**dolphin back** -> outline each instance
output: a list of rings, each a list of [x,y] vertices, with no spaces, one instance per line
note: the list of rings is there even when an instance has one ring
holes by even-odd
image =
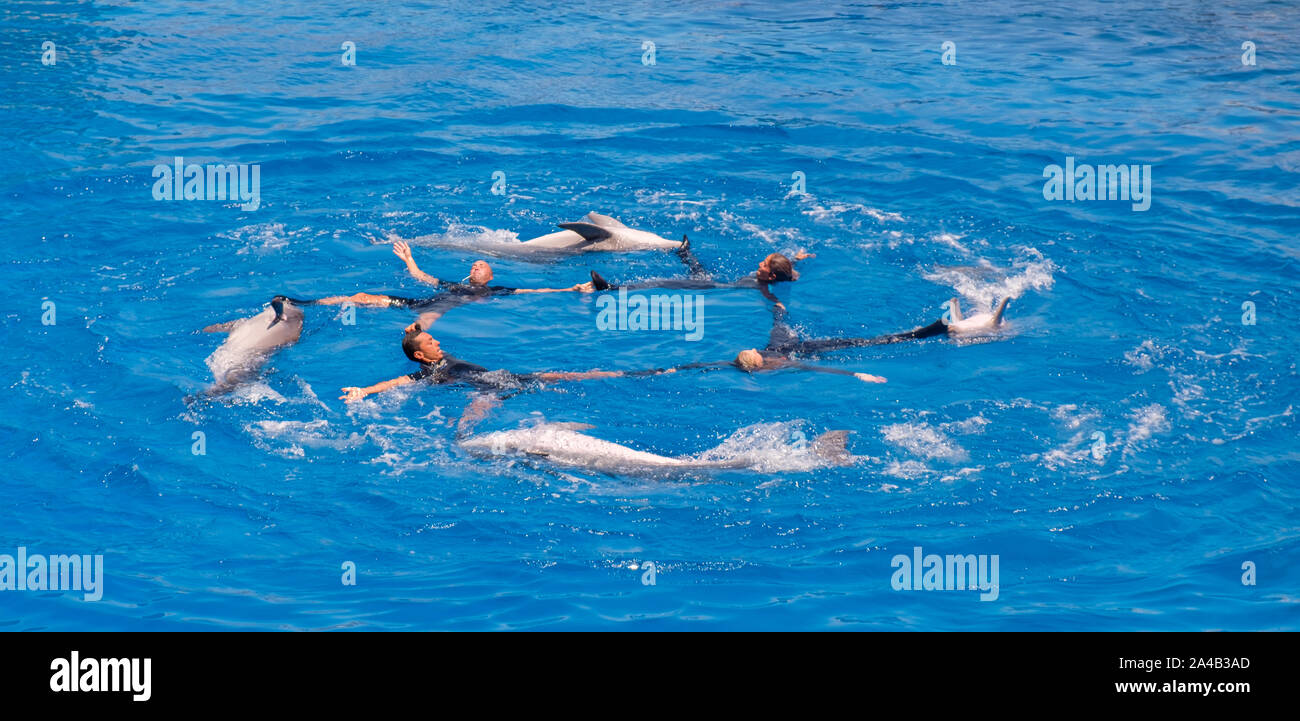
[[[256,378],[261,368],[273,353],[280,348],[295,343],[300,337],[303,324],[303,311],[289,300],[278,297],[259,314],[229,324],[225,341],[210,355],[206,361],[214,376],[214,383],[207,391],[209,396],[223,395]]]

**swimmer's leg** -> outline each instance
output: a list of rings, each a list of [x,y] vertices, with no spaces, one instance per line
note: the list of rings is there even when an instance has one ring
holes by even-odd
[[[796,352],[809,354],[850,348],[889,344],[911,340],[923,339],[948,334],[948,326],[943,320],[938,320],[928,325],[911,331],[866,338],[834,338],[803,341],[794,348]]]
[[[800,344],[797,333],[784,321],[784,313],[780,311],[774,311],[774,323],[769,335],[769,341],[766,350],[788,354]]]
[[[711,276],[708,272],[693,254],[688,237],[683,234],[682,244],[675,252],[689,270],[692,278],[707,278]]]

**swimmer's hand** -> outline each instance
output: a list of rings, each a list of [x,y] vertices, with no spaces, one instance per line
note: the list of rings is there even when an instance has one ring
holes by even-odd
[[[854,377],[864,382],[875,383],[883,383],[887,382],[887,379],[883,377],[864,373],[853,373]]]
[[[595,289],[594,282],[589,282],[577,284],[567,290],[585,293],[592,293]]]
[[[807,258],[813,258],[817,255],[810,253],[801,250],[797,253],[793,259],[795,261],[800,261]]]
[[[440,280],[420,270],[413,257],[409,244],[401,240],[393,242],[392,247],[394,254],[404,261],[410,274],[417,280],[436,286],[440,284]]]
[[[345,387],[341,389],[345,395],[338,397],[342,400],[345,400],[345,402],[350,403],[361,401],[365,397],[366,393],[361,387]]]

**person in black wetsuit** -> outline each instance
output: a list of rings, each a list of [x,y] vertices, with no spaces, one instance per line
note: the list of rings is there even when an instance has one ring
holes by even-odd
[[[786,368],[852,376],[864,382],[881,383],[888,382],[883,377],[865,373],[812,365],[796,358],[802,355],[814,355],[825,352],[850,348],[888,344],[948,334],[949,326],[942,319],[910,331],[865,338],[833,338],[802,340],[786,322],[784,309],[777,309],[774,314],[774,323],[767,346],[762,349],[749,349],[741,351],[732,361],[690,363],[670,368],[627,372],[611,372],[620,376],[656,375],[694,369],[706,370],[733,367],[748,373]]]
[[[786,322],[784,313],[778,312],[775,316],[768,344],[763,352],[788,356],[797,355],[814,355],[824,352],[859,347],[882,345],[948,334],[948,324],[941,319],[927,325],[909,331],[864,338],[860,337],[845,337],[802,340],[798,335]]]
[[[634,290],[657,288],[682,290],[724,288],[755,288],[768,300],[772,302],[776,311],[784,310],[784,304],[771,292],[770,285],[779,282],[791,282],[798,279],[798,273],[794,270],[793,263],[816,256],[802,251],[796,254],[793,260],[780,253],[769,254],[759,265],[755,274],[730,282],[720,282],[713,280],[711,275],[693,254],[688,239],[684,238],[681,247],[675,251],[690,271],[689,278],[663,279],[623,285],[611,284],[595,271],[591,271],[592,283],[596,291],[625,289]]]
[[[746,372],[793,366],[812,369],[796,359],[796,356],[814,355],[825,352],[850,348],[882,345],[948,334],[948,325],[941,319],[930,324],[910,331],[863,338],[847,337],[804,340],[785,322],[785,313],[778,311],[774,317],[774,323],[767,346],[763,349],[749,349],[739,352],[732,364]],[[870,382],[885,382],[882,378],[854,373],[860,379]]]
[[[401,347],[409,359],[421,364],[418,371],[365,387],[344,387],[340,399],[349,402],[358,401],[369,395],[416,382],[435,384],[463,383],[484,391],[499,391],[518,390],[523,384],[535,381],[548,382],[597,378],[617,376],[621,373],[597,370],[585,372],[543,372],[519,374],[503,370],[491,371],[487,368],[452,357],[441,349],[439,342],[417,324],[407,328]]]
[[[443,290],[439,295],[420,299],[378,294],[358,293],[348,296],[333,296],[317,300],[316,305],[336,305],[349,302],[359,306],[412,308],[421,312],[418,323],[423,327],[429,327],[448,310],[461,305],[493,296],[528,293],[575,292],[591,292],[594,288],[594,282],[582,283],[564,288],[516,288],[489,285],[493,277],[492,267],[484,260],[478,260],[473,263],[466,283],[441,280],[421,270],[414,260],[409,245],[397,240],[393,245],[393,252],[406,263],[408,271],[415,279]]]

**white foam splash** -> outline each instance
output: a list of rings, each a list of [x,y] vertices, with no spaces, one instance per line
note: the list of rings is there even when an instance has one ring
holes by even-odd
[[[742,460],[749,469],[761,472],[793,472],[813,470],[830,466],[830,460],[814,452],[813,443],[802,430],[803,421],[790,421],[753,424],[737,430],[716,447],[697,456],[701,461],[727,461]]]
[[[848,202],[831,202],[824,206],[814,199],[802,194],[797,194],[792,191],[786,198],[796,195],[808,199],[806,203],[809,207],[801,212],[815,222],[826,224],[838,224],[854,230],[861,229],[861,218],[856,216],[864,216],[879,222],[901,222],[905,219],[900,213],[884,211],[861,204]]]
[[[1100,417],[1100,411],[1085,409],[1081,409],[1075,404],[1065,404],[1056,407],[1051,412],[1052,418],[1063,424],[1070,430],[1076,430],[1086,423],[1090,424]]]
[[[1171,428],[1166,416],[1164,406],[1157,404],[1151,404],[1135,410],[1131,413],[1132,421],[1129,426],[1126,435],[1126,448],[1150,438],[1153,434],[1167,432]]]
[[[232,231],[218,234],[218,238],[233,240],[244,244],[236,253],[242,255],[250,253],[267,253],[282,249],[288,246],[292,238],[307,233],[311,229],[305,228],[294,231],[286,231],[283,223],[261,223],[238,228]]]
[[[414,246],[468,250],[496,255],[509,253],[516,254],[521,252],[521,242],[517,233],[513,231],[453,223],[449,225],[445,233],[426,235],[405,239],[396,234],[390,234],[383,240],[375,244],[387,244],[394,241],[403,240]]]
[[[1125,362],[1137,368],[1137,373],[1141,374],[1152,370],[1155,366],[1155,361],[1163,356],[1164,349],[1155,345],[1151,339],[1147,339],[1138,346],[1124,353]]]
[[[894,477],[907,480],[913,480],[934,474],[934,471],[920,461],[910,460],[901,462],[895,461],[888,464],[882,471],[885,474]]]
[[[248,424],[244,428],[254,437],[254,442],[258,447],[285,457],[296,458],[304,457],[307,448],[328,448],[336,450],[346,450],[358,447],[365,442],[365,437],[355,433],[342,434],[334,430],[328,420],[320,419],[311,421],[273,420],[256,421]]]
[[[943,266],[924,274],[924,278],[933,282],[952,287],[961,297],[973,304],[973,310],[990,310],[1003,298],[1019,298],[1028,290],[1044,290],[1052,287],[1057,266],[1035,249],[1028,247],[1025,251],[1027,257],[1014,261],[1011,269],[999,268],[986,259],[981,259],[978,266]]]
[[[935,459],[958,461],[966,459],[969,455],[962,447],[953,442],[939,430],[923,422],[893,424],[885,427],[881,431],[886,441],[902,448],[914,455],[928,460]]]

